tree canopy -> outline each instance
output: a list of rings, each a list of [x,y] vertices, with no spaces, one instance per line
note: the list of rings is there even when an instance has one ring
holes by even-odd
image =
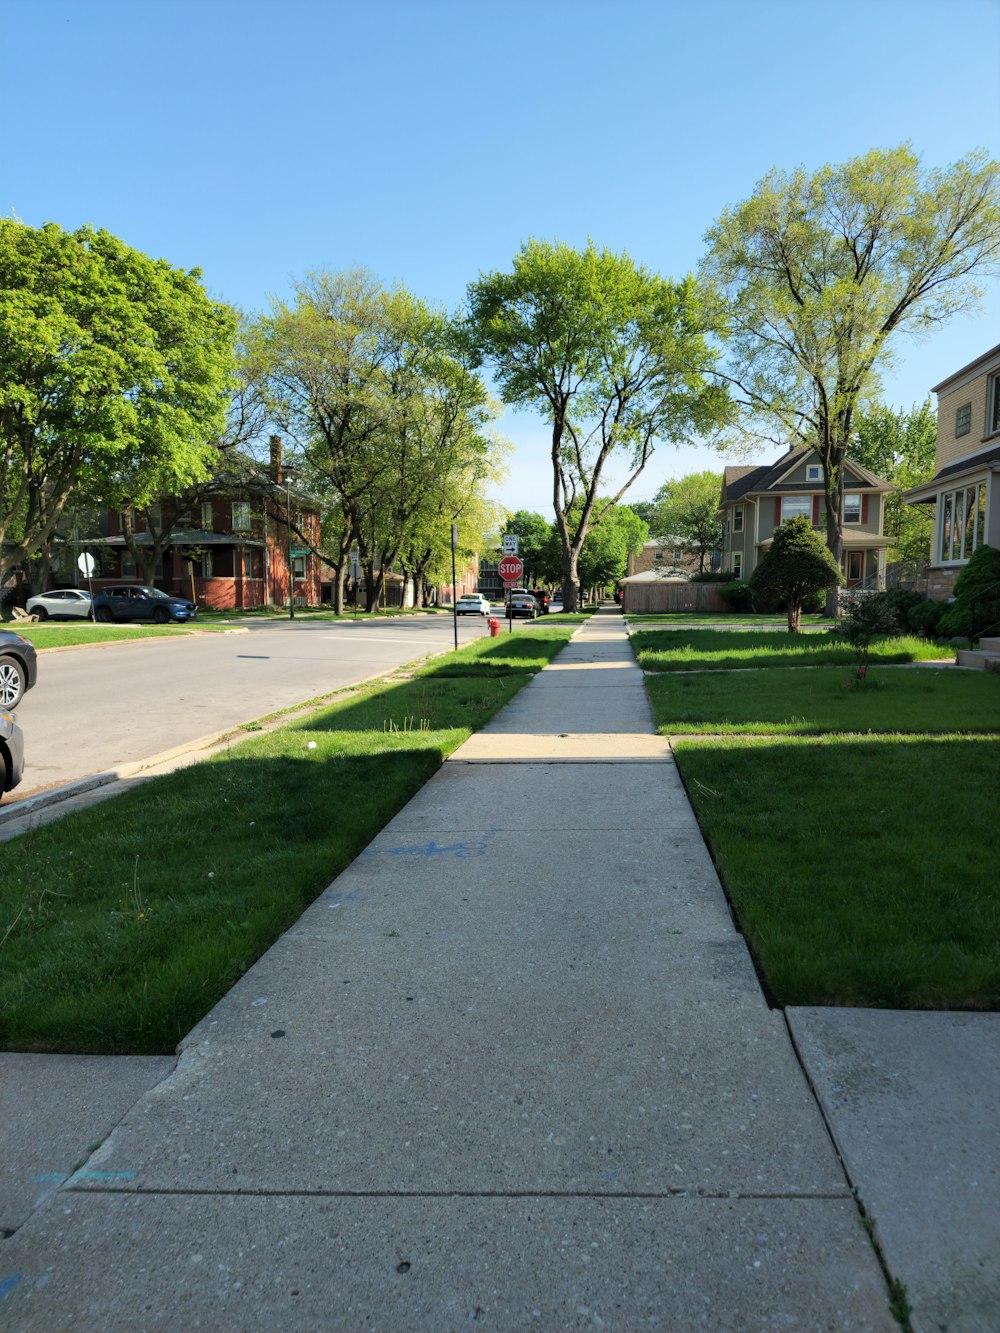
[[[828,545],[838,560],[841,550],[845,458],[853,435],[858,403],[876,393],[879,372],[889,364],[894,339],[905,332],[926,332],[979,300],[978,279],[995,268],[1000,251],[1000,164],[977,152],[944,169],[924,170],[911,147],[904,145],[871,152],[815,171],[769,172],[748,200],[727,211],[707,232],[708,249],[701,275],[715,287],[727,327],[725,375],[744,411],[743,424],[765,438],[815,447],[824,469]]]
[[[888,560],[924,564],[930,559],[930,542],[933,523],[932,515],[926,507],[907,504],[903,498],[903,492],[933,478],[935,467],[936,417],[929,398],[907,411],[878,403],[861,406],[854,416],[854,428],[848,448],[849,456],[895,485],[896,489],[885,497],[884,533],[896,540],[888,552]]]
[[[0,574],[49,546],[71,493],[103,502],[127,480],[129,502],[143,504],[165,486],[183,485],[207,473],[214,453],[214,440],[224,432],[231,395],[236,315],[229,307],[207,298],[199,270],[184,271],[135,251],[107,232],[85,228],[69,233],[52,223],[36,229],[12,219],[1,219],[0,234]]]
[[[522,246],[509,273],[488,273],[469,287],[469,331],[476,349],[492,365],[504,402],[538,408],[549,422],[555,520],[561,541],[563,596],[567,610],[575,607],[579,556],[588,532],[618,503],[647,463],[658,440],[679,442],[713,429],[727,415],[727,394],[705,377],[714,360],[707,339],[708,326],[697,283],[690,277],[674,283],[637,266],[628,256],[597,248],[591,241],[583,250],[533,240]],[[616,492],[598,504],[599,491],[611,456],[619,456],[626,466],[626,479]]]
[[[658,490],[649,510],[643,513],[654,536],[667,538],[674,545],[698,558],[700,572],[704,572],[712,552],[722,545],[722,521],[720,515],[720,499],[723,473],[704,471],[673,480],[666,480]]]

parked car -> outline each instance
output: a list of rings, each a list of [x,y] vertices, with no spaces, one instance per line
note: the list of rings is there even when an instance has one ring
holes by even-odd
[[[33,596],[27,600],[26,609],[28,613],[37,615],[40,620],[66,618],[80,618],[89,619],[91,615],[91,598],[88,592],[78,589],[60,589]]]
[[[491,603],[482,593],[470,593],[461,595],[455,605],[456,615],[475,614],[487,616],[491,613]]]
[[[512,593],[509,599],[509,613],[511,618],[524,618],[535,619],[538,614],[538,606],[533,596],[527,593]]]
[[[541,614],[548,614],[550,606],[550,594],[544,589],[536,587],[528,590],[535,600]]]
[[[12,710],[17,706],[26,690],[32,688],[35,683],[37,674],[37,661],[35,647],[29,639],[18,633],[0,630],[0,708]]]
[[[10,713],[0,711],[0,799],[5,792],[13,790],[22,780],[24,763],[23,733],[14,720]]]
[[[197,613],[196,603],[151,587],[131,584],[104,588],[94,594],[93,600],[95,619],[102,622],[150,619],[164,625],[171,620],[184,621],[194,620]]]

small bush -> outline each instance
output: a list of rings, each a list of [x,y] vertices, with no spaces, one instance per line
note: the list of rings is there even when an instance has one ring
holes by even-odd
[[[748,582],[739,580],[733,580],[723,584],[719,590],[736,612],[746,612],[752,608],[752,601]]]
[[[909,609],[906,615],[906,625],[908,629],[915,633],[934,638],[938,633],[941,620],[948,609],[947,603],[930,599],[922,599]]]

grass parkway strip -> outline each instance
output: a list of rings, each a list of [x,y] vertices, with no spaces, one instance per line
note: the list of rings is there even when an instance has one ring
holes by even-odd
[[[0,1049],[34,1052],[170,1054],[184,1035],[406,803],[455,748],[486,722],[562,648],[574,627],[552,627],[474,642],[419,669],[412,677],[346,692],[341,701],[265,735],[252,736],[212,760],[147,782],[113,801],[72,815],[0,846]]]

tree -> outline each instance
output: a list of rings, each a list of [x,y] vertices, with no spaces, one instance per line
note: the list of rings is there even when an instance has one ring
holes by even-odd
[[[603,591],[626,575],[628,566],[628,555],[640,552],[649,534],[648,524],[628,506],[620,505],[613,508],[598,527],[591,529],[581,550],[578,568],[582,588]]]
[[[541,515],[531,511],[519,510],[505,522],[501,530],[502,534],[517,534],[519,541],[518,554],[524,564],[525,573],[524,578],[525,586],[530,586],[546,578],[542,564],[543,556],[549,541],[552,525]]]
[[[0,472],[0,582],[9,568],[48,548],[70,497],[114,503],[119,477],[127,476],[129,503],[146,504],[162,486],[184,484],[205,475],[215,448],[210,442],[224,431],[232,381],[236,313],[205,295],[198,269],[186,272],[137,252],[109,233],[85,228],[69,233],[51,223],[36,230],[12,219],[0,220]]]
[[[667,538],[675,545],[698,557],[700,572],[705,572],[706,561],[722,544],[722,521],[720,515],[721,473],[704,471],[674,480],[668,480],[660,487],[654,499],[652,524],[654,535]]]
[[[313,488],[335,500],[341,512],[336,552],[318,552],[336,570],[336,611],[342,610],[343,573],[349,550],[356,545],[364,571],[369,611],[378,605],[387,569],[401,557],[419,579],[434,551],[426,543],[428,531],[448,532],[466,504],[494,477],[502,450],[487,428],[496,413],[480,377],[469,366],[463,342],[454,336],[453,324],[402,287],[387,291],[365,270],[342,273],[314,273],[296,286],[293,304],[276,302],[270,316],[261,321],[253,352],[272,418],[296,441]]]
[[[592,242],[583,250],[531,240],[520,249],[510,273],[488,273],[469,287],[470,333],[474,346],[492,365],[505,402],[538,407],[549,420],[555,520],[561,542],[563,598],[567,611],[575,608],[579,555],[588,533],[617,504],[648,462],[657,440],[682,441],[713,428],[727,413],[727,395],[703,375],[713,362],[706,336],[708,327],[698,286],[692,277],[673,283],[638,266],[626,255],[598,249]],[[616,493],[596,503],[606,466],[614,455],[625,460],[628,476]]]
[[[854,431],[848,448],[849,456],[895,485],[896,489],[885,498],[884,533],[896,539],[889,551],[889,560],[926,564],[930,557],[930,543],[933,519],[926,507],[906,504],[902,493],[932,478],[935,469],[936,418],[929,397],[923,404],[915,405],[908,412],[877,403],[860,407],[854,418]]]
[[[822,540],[813,530],[810,519],[802,514],[789,520],[774,530],[770,546],[762,556],[750,577],[749,584],[751,594],[782,603],[785,607],[789,632],[799,632],[803,601],[812,594],[843,583],[844,578],[834,557]]]
[[[976,278],[994,269],[1000,252],[1000,164],[974,152],[947,169],[924,171],[911,147],[905,146],[880,149],[809,174],[802,167],[789,175],[773,169],[748,200],[725,212],[707,234],[709,249],[701,273],[716,288],[728,326],[728,362],[724,374],[746,414],[745,420],[759,435],[814,447],[824,468],[828,548],[839,563],[842,546],[844,468],[859,403],[875,393],[878,372],[889,364],[893,341],[905,332],[925,332],[979,301]]]

